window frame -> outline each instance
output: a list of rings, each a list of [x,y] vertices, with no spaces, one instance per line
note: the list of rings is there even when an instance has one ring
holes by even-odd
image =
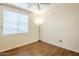
[[[17,33],[12,33],[12,34],[4,34],[4,27],[3,28],[2,31],[3,31],[3,35],[6,35],[7,36],[7,35],[28,34],[30,30],[29,25],[31,23],[29,22],[30,20],[29,20],[29,15],[28,14],[22,13],[21,12],[12,11],[12,10],[3,10],[3,26],[4,26],[4,11],[10,11],[10,12],[13,12],[18,14],[21,14],[22,15],[23,14],[23,15],[26,15],[28,17],[28,20],[27,21],[28,21],[28,25],[27,25],[27,32],[20,33],[18,30]],[[17,29],[18,29],[19,25],[17,25]],[[16,20],[18,21],[19,19]],[[18,17],[17,17],[18,18]],[[18,22],[17,23],[18,23]]]

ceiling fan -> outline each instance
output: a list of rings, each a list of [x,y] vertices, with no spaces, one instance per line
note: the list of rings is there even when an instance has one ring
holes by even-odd
[[[30,8],[34,6],[35,4],[37,6],[38,10],[41,10],[41,5],[47,5],[47,6],[51,4],[49,3],[27,3],[28,5],[27,9],[28,8]]]

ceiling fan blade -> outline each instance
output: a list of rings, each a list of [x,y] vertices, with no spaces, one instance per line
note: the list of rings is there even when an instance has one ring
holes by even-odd
[[[33,4],[31,3],[27,3],[28,5],[27,9],[28,8],[29,8],[33,6]]]
[[[41,10],[40,5],[41,4],[37,3],[37,6],[39,10]]]
[[[50,3],[39,3],[45,5],[50,5]]]

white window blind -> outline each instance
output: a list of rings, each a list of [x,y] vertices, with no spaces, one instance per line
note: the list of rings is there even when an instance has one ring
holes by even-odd
[[[3,17],[4,17],[3,20],[3,34],[6,35],[14,34],[21,33],[27,33],[29,30],[29,26],[28,15],[23,14],[15,12],[4,10]]]
[[[23,33],[28,32],[29,29],[28,24],[29,26],[28,21],[28,16],[21,14],[19,14],[19,18],[18,22],[19,26],[18,27],[19,33]],[[26,31],[26,29],[27,29],[27,30]]]

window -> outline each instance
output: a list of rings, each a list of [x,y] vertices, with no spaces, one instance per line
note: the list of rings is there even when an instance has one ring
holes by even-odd
[[[4,10],[3,17],[3,34],[6,35],[12,34],[23,33],[27,33],[29,30],[28,15],[23,14],[15,12]]]

